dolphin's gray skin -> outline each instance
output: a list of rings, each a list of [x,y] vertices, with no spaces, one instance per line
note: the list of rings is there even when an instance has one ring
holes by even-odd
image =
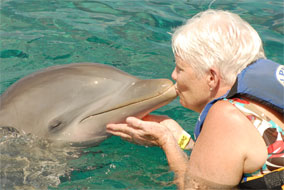
[[[133,76],[107,65],[92,63],[77,63],[58,66],[53,66],[25,77],[14,84],[5,91],[0,98],[0,126],[12,127],[17,129],[20,133],[31,133],[44,138],[50,139],[53,141],[65,142],[81,146],[96,145],[108,137],[105,128],[106,124],[112,122],[123,122],[127,116],[136,116],[141,118],[150,112],[162,106],[167,104],[177,96],[172,82],[167,79],[163,79],[141,80]]]

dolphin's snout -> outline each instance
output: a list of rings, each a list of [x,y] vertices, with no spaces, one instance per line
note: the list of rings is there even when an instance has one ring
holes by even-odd
[[[143,100],[149,99],[160,95],[164,93],[169,89],[174,86],[173,82],[171,80],[167,79],[149,79],[147,80],[141,80],[137,81],[130,86],[128,90],[131,91],[131,94],[128,94],[132,96],[132,98],[131,99],[135,101],[136,97],[140,99],[140,101]]]
[[[149,80],[148,88],[153,89],[153,90],[156,89],[158,94],[162,94],[174,85],[172,81],[168,79],[151,79],[153,80]],[[147,80],[146,81],[147,83]]]

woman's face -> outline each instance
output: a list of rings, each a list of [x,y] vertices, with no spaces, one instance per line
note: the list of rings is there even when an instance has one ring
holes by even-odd
[[[207,79],[206,81],[207,76],[206,74],[202,76],[197,77],[197,75],[191,66],[187,63],[177,56],[175,57],[176,65],[176,66],[172,74],[172,78],[176,81],[175,87],[178,94],[180,98],[180,103],[185,107],[192,110],[200,113],[208,102],[209,102],[210,98],[210,93],[209,86],[207,83]]]

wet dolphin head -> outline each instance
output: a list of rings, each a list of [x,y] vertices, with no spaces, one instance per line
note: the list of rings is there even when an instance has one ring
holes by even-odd
[[[123,122],[127,116],[136,116],[141,118],[150,112],[162,106],[167,104],[177,96],[172,82],[167,79],[160,79],[142,80],[110,66],[93,63],[77,63],[66,65],[54,66],[32,74],[20,80],[7,89],[0,97],[0,126],[13,127],[23,133],[31,133],[41,137],[55,141],[71,143],[75,145],[85,146],[98,144],[109,136],[106,132],[106,123]]]

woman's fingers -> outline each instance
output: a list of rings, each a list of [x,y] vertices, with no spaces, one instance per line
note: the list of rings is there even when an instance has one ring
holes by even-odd
[[[126,123],[130,126],[141,129],[142,127],[143,129],[143,123],[144,125],[143,121],[137,118],[133,117],[129,117],[126,119]]]
[[[108,124],[107,127],[107,132],[113,135],[121,137],[121,138],[130,142],[134,142],[133,137],[133,129],[126,124]]]
[[[125,140],[130,141],[132,140],[132,137],[130,135],[120,132],[112,131],[114,132],[109,132],[113,135],[118,136]]]
[[[115,134],[113,135],[119,134],[125,134],[131,136],[132,136],[133,132],[134,134],[134,129],[130,126],[127,124],[108,124],[106,128],[108,133]],[[118,135],[120,136],[122,135]]]

